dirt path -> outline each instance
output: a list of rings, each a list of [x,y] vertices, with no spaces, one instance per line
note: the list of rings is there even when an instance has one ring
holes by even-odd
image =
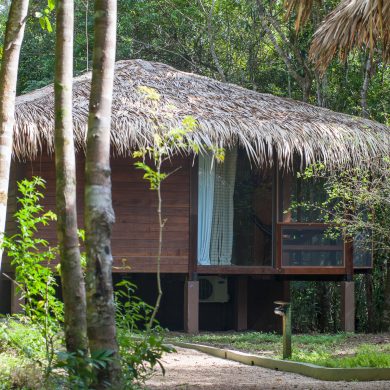
[[[180,390],[195,389],[214,389],[218,390],[241,389],[297,389],[301,390],[322,389],[338,390],[343,389],[372,389],[381,390],[390,389],[390,381],[382,381],[358,383],[354,382],[330,382],[322,381],[295,374],[281,372],[253,366],[249,366],[223,359],[213,357],[194,350],[177,348],[177,353],[168,354],[163,358],[166,375],[157,374],[146,383],[148,389],[176,389]]]

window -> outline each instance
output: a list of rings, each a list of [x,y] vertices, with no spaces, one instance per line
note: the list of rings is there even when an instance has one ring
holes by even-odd
[[[219,164],[207,155],[199,156],[198,223],[198,264],[204,265],[272,266],[272,227],[273,169],[256,169],[250,162],[245,151],[241,149],[233,149],[226,152],[225,161]]]
[[[320,205],[326,198],[323,180],[316,179],[310,180],[304,180],[291,173],[286,173],[282,176],[281,185],[282,189],[281,194],[281,209],[279,215],[279,230],[281,250],[281,267],[344,267],[344,244],[342,237],[330,238],[327,232],[328,226],[323,223],[323,213],[320,209],[313,207],[306,207],[301,204],[316,205]]]
[[[239,148],[226,151],[225,162],[219,164],[209,155],[199,156],[198,221],[198,264],[220,266],[249,266],[272,267],[275,263],[283,267],[336,267],[345,268],[344,253],[344,242],[342,237],[330,237],[327,231],[329,226],[324,223],[323,210],[305,206],[301,203],[320,205],[326,198],[323,180],[303,180],[291,172],[276,174],[273,167],[255,167],[248,158],[245,150]],[[370,242],[365,235],[354,237],[353,254],[354,267],[367,268],[372,266],[372,254],[370,249],[359,244]],[[278,181],[278,190],[274,187]]]
[[[310,267],[343,266],[343,241],[341,238],[337,239],[328,239],[325,233],[327,226],[315,226],[295,224],[286,224],[281,227],[282,247],[282,266],[303,266]]]
[[[355,235],[353,242],[353,263],[355,268],[372,268],[372,261],[373,257],[372,250],[372,237],[370,231],[366,231]]]
[[[232,263],[239,265],[260,266],[272,266],[272,248],[273,200],[273,169],[269,168],[257,169],[251,165],[246,155],[245,151],[241,150],[238,156],[237,163],[236,185],[234,195],[234,225],[233,254]]]

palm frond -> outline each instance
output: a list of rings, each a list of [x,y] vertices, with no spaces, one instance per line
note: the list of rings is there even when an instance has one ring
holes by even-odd
[[[376,0],[342,0],[340,4],[327,16],[314,35],[310,51],[310,57],[318,69],[322,72],[326,69],[330,62],[337,53],[341,60],[345,60],[349,53],[355,48],[360,48],[365,47],[373,51],[374,47],[378,47],[382,52],[385,61],[390,60],[390,1]]]
[[[297,32],[303,24],[305,24],[310,17],[312,10],[315,5],[315,3],[320,4],[322,0],[285,0],[286,14],[286,18],[290,18],[294,12],[296,16],[295,23],[295,28]]]

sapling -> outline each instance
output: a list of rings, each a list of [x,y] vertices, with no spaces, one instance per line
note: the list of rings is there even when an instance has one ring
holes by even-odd
[[[155,319],[153,329],[145,334],[141,331],[147,325],[154,308],[135,295],[137,286],[127,279],[123,279],[116,285],[117,289],[115,293],[116,305],[116,321],[118,332],[118,341],[119,341],[125,384],[130,388],[141,386],[155,371],[155,367],[159,365],[164,375],[165,371],[161,359],[164,353],[174,352],[174,349],[164,343],[164,332]]]
[[[180,126],[169,128],[159,123],[157,114],[158,110],[160,98],[159,92],[152,88],[144,86],[139,86],[138,91],[148,99],[152,107],[151,116],[155,126],[155,130],[152,144],[134,152],[131,156],[142,160],[134,163],[137,169],[141,169],[145,172],[143,178],[149,182],[151,190],[157,192],[157,210],[159,229],[157,257],[157,286],[158,294],[154,308],[147,325],[149,331],[152,327],[157,313],[159,309],[163,293],[161,283],[161,259],[163,239],[163,231],[168,219],[163,217],[162,210],[162,202],[161,187],[163,182],[170,176],[180,169],[179,167],[171,171],[166,172],[162,170],[163,165],[171,161],[172,157],[182,153],[197,155],[201,149],[211,151],[216,161],[221,162],[224,160],[224,149],[219,147],[214,146],[206,148],[191,139],[191,134],[198,126],[197,120],[191,116],[186,116],[181,122]],[[150,159],[151,165],[148,164],[146,157]]]
[[[181,168],[180,167],[168,172],[163,172],[162,167],[167,162],[181,149],[197,154],[199,149],[196,145],[186,139],[186,134],[193,130],[196,126],[195,118],[187,117],[182,122],[182,127],[178,128],[173,128],[165,133],[161,131],[154,133],[153,145],[134,152],[133,157],[138,158],[142,158],[142,161],[138,161],[134,163],[137,169],[141,169],[145,172],[143,178],[149,182],[151,190],[157,192],[157,210],[159,230],[157,257],[157,282],[158,296],[151,316],[148,323],[147,328],[151,329],[157,313],[159,309],[163,293],[161,285],[161,260],[163,237],[163,232],[167,219],[162,216],[162,203],[161,186],[164,180]],[[146,161],[145,157],[150,157],[153,167],[149,166]]]
[[[63,321],[63,304],[56,296],[56,289],[58,285],[53,271],[50,267],[50,263],[57,257],[57,246],[52,247],[47,240],[36,236],[39,226],[46,226],[52,221],[56,219],[56,215],[50,211],[45,211],[39,202],[44,197],[40,189],[45,189],[45,181],[39,177],[34,177],[30,180],[26,179],[18,182],[18,189],[21,194],[17,199],[19,207],[14,215],[17,225],[18,232],[11,236],[4,236],[3,246],[10,261],[15,270],[15,279],[16,289],[23,301],[22,307],[28,320],[39,329],[45,341],[46,355],[46,378],[50,374],[54,353],[54,343],[60,329],[60,325]]]

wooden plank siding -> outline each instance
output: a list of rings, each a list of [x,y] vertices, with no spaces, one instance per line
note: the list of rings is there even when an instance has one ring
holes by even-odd
[[[116,217],[112,237],[112,251],[114,259],[114,272],[133,272],[151,273],[156,272],[156,258],[158,243],[157,194],[149,189],[149,184],[142,178],[143,172],[134,168],[131,158],[113,158],[111,162],[112,168],[112,179],[113,205]],[[190,178],[190,160],[183,158],[177,158],[172,161],[171,166],[167,166],[167,172],[181,167],[162,184],[163,215],[167,220],[164,231],[163,254],[161,261],[161,273],[188,273],[189,246]],[[25,165],[25,176],[42,176],[46,181],[45,197],[43,204],[46,209],[55,210],[55,179],[54,160],[46,155]],[[79,156],[77,162],[77,197],[79,220],[79,227],[83,228],[83,208],[84,158]],[[56,243],[56,233],[55,222],[46,227],[40,227],[41,236],[52,243]]]
[[[196,280],[198,274],[243,275],[277,275],[282,278],[291,275],[326,275],[342,277],[353,273],[352,253],[349,249],[349,262],[339,267],[330,266],[324,267],[312,266],[287,267],[281,265],[281,227],[283,223],[275,221],[274,266],[203,266],[197,264],[197,220],[198,216],[197,203],[198,190],[197,171],[197,160],[182,157],[174,159],[167,171],[169,172],[181,167],[164,182],[162,187],[163,215],[167,220],[164,231],[163,254],[161,261],[161,273],[187,274],[191,280]],[[131,158],[112,158],[112,177],[113,205],[116,217],[112,238],[112,249],[114,260],[113,272],[155,273],[158,244],[157,193],[149,189],[149,183],[142,179],[143,171],[135,169]],[[9,205],[7,219],[7,229],[8,235],[16,230],[11,216],[16,210],[16,189],[15,180],[23,177],[40,176],[46,180],[45,198],[43,204],[47,210],[55,210],[55,179],[54,160],[46,155],[31,162],[13,164],[9,196]],[[79,217],[79,228],[83,227],[84,158],[78,155],[77,164],[77,197]],[[41,236],[54,245],[56,241],[55,222],[49,226],[40,228]],[[280,210],[278,200],[281,192],[275,191],[273,209]],[[6,257],[4,263],[4,270],[10,272]],[[325,226],[322,224],[310,223],[306,226]],[[275,182],[280,183],[276,177]],[[291,225],[304,225],[296,223]]]
[[[17,209],[17,196],[19,196],[17,189],[17,182],[23,178],[24,174],[24,164],[20,163],[21,162],[12,161],[10,173],[10,177],[8,193],[7,210],[6,222],[5,233],[7,236],[11,236],[17,232],[17,226],[15,220],[13,216]],[[5,255],[3,259],[3,264],[2,271],[8,274],[12,274],[12,268],[10,265],[10,260]]]

